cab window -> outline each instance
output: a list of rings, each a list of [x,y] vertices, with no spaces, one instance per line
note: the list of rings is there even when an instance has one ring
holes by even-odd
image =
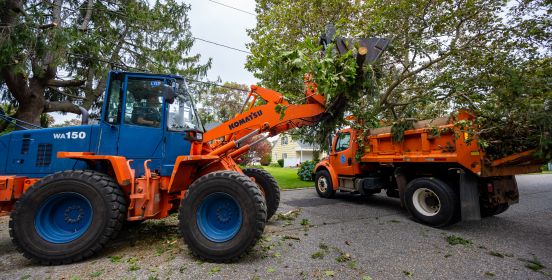
[[[199,120],[195,112],[191,98],[185,91],[181,91],[173,103],[169,105],[169,116],[167,121],[167,126],[170,131],[183,131],[187,130],[200,129],[200,125]]]
[[[107,104],[104,121],[111,124],[119,124],[120,113],[121,107],[120,108],[121,102],[121,81],[114,75],[112,75],[112,80],[111,78],[110,85],[107,100]]]
[[[147,79],[129,78],[127,82],[127,90],[125,108],[124,124],[128,124],[151,127],[159,128],[162,120],[162,113],[163,97],[161,96],[162,88],[164,83],[163,80],[151,79]]]
[[[343,151],[349,148],[350,142],[350,133],[342,133],[338,135],[338,138],[336,143],[335,152],[338,152]]]

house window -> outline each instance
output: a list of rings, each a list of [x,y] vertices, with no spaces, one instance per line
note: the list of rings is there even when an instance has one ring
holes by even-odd
[[[283,153],[282,155],[282,159],[287,159],[287,153]]]
[[[281,145],[287,145],[288,143],[288,138],[287,136],[283,136],[281,140]]]

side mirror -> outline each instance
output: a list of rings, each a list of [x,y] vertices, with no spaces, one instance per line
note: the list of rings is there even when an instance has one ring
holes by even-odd
[[[172,86],[168,85],[163,85],[162,92],[163,97],[166,103],[173,104],[175,99],[177,96],[176,92]]]
[[[334,135],[331,134],[327,135],[326,142],[328,148],[328,152],[331,153],[332,151],[332,144],[333,136]]]

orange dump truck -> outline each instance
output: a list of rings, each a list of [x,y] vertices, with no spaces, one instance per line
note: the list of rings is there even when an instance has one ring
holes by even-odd
[[[477,137],[461,130],[452,119],[444,118],[414,122],[414,128],[405,131],[401,142],[394,142],[390,127],[377,128],[366,132],[350,129],[340,130],[333,139],[329,156],[316,165],[314,172],[316,190],[320,197],[332,198],[336,191],[349,192],[367,195],[378,193],[384,188],[388,196],[397,197],[417,221],[436,227],[448,226],[461,220],[477,220],[485,216],[497,215],[507,210],[510,205],[518,202],[519,194],[514,175],[540,171],[541,162],[532,157],[533,151],[528,151],[492,161],[486,158],[484,153],[477,144]],[[457,120],[473,120],[474,116],[464,111],[460,111],[457,116]],[[356,140],[364,134],[365,138],[360,143]],[[358,161],[357,151],[364,148]]]

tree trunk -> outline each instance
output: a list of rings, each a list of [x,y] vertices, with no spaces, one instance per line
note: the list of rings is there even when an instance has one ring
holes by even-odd
[[[8,87],[18,101],[19,105],[14,117],[27,123],[33,124],[39,126],[40,126],[40,117],[43,112],[46,101],[44,97],[44,93],[45,87],[41,85],[37,79],[31,78],[29,82],[29,86],[24,85],[15,87],[17,89],[23,89],[25,92],[14,92],[14,89],[12,87]],[[23,123],[18,123],[20,126],[32,128],[32,127]]]

